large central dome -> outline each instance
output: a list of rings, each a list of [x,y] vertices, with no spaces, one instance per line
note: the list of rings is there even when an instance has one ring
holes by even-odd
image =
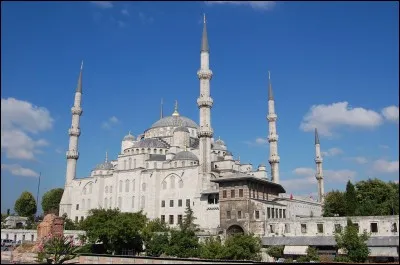
[[[151,127],[151,128],[164,127],[180,127],[180,126],[192,128],[198,128],[198,125],[192,120],[186,117],[182,116],[178,115],[180,116],[168,116],[161,119],[154,123]]]

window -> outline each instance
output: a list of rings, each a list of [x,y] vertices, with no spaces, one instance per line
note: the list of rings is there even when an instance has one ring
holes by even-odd
[[[182,224],[182,215],[178,215],[178,224]]]
[[[90,210],[91,203],[91,199],[86,200],[88,201],[87,204],[87,209]]]
[[[223,190],[223,198],[226,198],[227,196],[227,191],[225,190]]]
[[[272,219],[275,218],[275,210],[273,207],[271,210],[272,215]]]
[[[392,223],[391,228],[391,232],[397,233],[396,232],[398,231],[397,227],[397,223]]]
[[[133,182],[132,190],[134,193],[135,189],[135,180],[131,181]]]
[[[372,233],[377,233],[378,231],[378,227],[377,223],[371,223],[370,225],[370,229]]]
[[[173,215],[169,215],[169,224],[172,224],[170,225],[174,224],[174,216]]]
[[[177,166],[177,162],[174,162],[174,166],[176,169]]]
[[[79,210],[79,204],[76,204],[76,210]]]
[[[304,233],[302,234],[307,233],[307,225],[305,224],[301,224],[301,233]]]
[[[124,168],[122,169],[126,170],[127,162],[128,161],[124,160]]]
[[[270,233],[274,233],[274,225],[270,225],[270,230],[269,228],[270,232]]]
[[[184,181],[180,180],[178,186],[179,184],[179,188],[183,188],[183,182]]]
[[[190,199],[186,199],[186,207],[190,207]]]
[[[146,191],[146,183],[142,183],[142,191]]]
[[[231,212],[229,211],[227,211],[227,219],[231,219]]]
[[[285,233],[290,233],[290,224],[285,224]]]
[[[243,197],[243,189],[239,189],[239,197]]]
[[[78,216],[75,217],[75,222],[78,222]]]
[[[161,203],[161,207],[165,207],[165,200],[162,200]]]
[[[83,193],[85,196],[86,192],[86,188],[87,187],[83,188]]]
[[[358,233],[359,231],[359,224],[357,223],[353,223],[353,225],[357,230]]]
[[[255,190],[253,188],[253,198],[255,198]]]
[[[9,234],[6,234],[6,239],[9,239]]]
[[[109,208],[112,208],[113,207],[112,202],[112,196],[109,201],[110,205],[109,204]]]
[[[142,196],[141,201],[141,209],[144,209],[145,205],[145,196]]]
[[[133,168],[132,167],[132,160],[133,159],[129,158],[129,169]]]
[[[31,239],[32,243],[34,240],[34,236],[35,235],[31,234]]]
[[[165,223],[165,215],[161,215],[161,222],[164,223]]]
[[[133,162],[133,168],[136,168],[136,159],[134,159]]]
[[[132,196],[132,203],[131,201],[132,205],[131,207],[134,208],[135,198],[135,196]]]
[[[282,218],[282,209],[279,209],[279,218]]]
[[[174,200],[170,200],[170,207],[174,207]]]
[[[217,204],[218,202],[218,194],[212,194],[208,195],[208,204]]]
[[[267,209],[267,217],[268,219],[271,218],[271,210],[270,212],[271,208],[269,206]]]
[[[179,199],[178,202],[178,207],[182,207],[182,199]]]
[[[162,188],[165,190],[167,188],[167,184],[165,180],[162,182]]]
[[[80,221],[82,222],[84,219],[84,217],[82,215]]]
[[[85,200],[83,198],[82,203],[82,210],[86,209],[85,208]]]
[[[335,233],[340,233],[342,230],[342,228],[340,224],[335,224],[334,227],[335,231],[334,229]]]
[[[260,217],[259,211],[255,211],[255,219],[259,219]]]
[[[149,168],[149,163],[147,161],[146,165],[146,168]]]
[[[242,218],[242,212],[240,211],[238,211],[238,215],[237,218],[240,219]]]
[[[235,198],[235,190],[231,190],[231,198]]]
[[[123,183],[122,185],[122,180],[120,180],[119,183],[119,192],[122,192],[122,187]]]
[[[323,225],[324,224],[317,224],[317,229],[318,233],[323,233],[324,232]]]
[[[25,241],[25,235],[22,236],[22,241]]]
[[[171,189],[174,189],[175,187],[175,178],[176,177],[172,176],[170,178],[171,183],[170,184]]]
[[[121,209],[122,207],[122,199],[120,196],[118,199],[118,208]]]
[[[126,180],[125,183],[125,192],[129,192],[129,180]]]
[[[283,218],[286,218],[286,211],[287,210],[283,209]]]
[[[154,169],[155,168],[157,168],[157,163],[155,161],[153,164]]]

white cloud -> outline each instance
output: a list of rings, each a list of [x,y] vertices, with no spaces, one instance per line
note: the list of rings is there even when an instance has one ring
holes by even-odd
[[[34,139],[27,133],[36,134],[51,129],[54,121],[49,112],[46,108],[34,106],[29,102],[12,98],[2,99],[1,100],[1,148],[5,153],[7,158],[18,159],[35,160],[35,154],[42,152],[37,148],[48,145],[47,141],[43,139]]]
[[[325,156],[335,156],[341,154],[343,154],[343,150],[342,150],[339,148],[333,147],[335,148],[331,148],[324,152],[322,152],[322,155]]]
[[[316,188],[317,182],[315,175],[315,169],[311,168],[297,168],[292,171],[293,175],[301,176],[301,178],[297,178],[282,180],[281,183],[287,191],[296,191],[309,190],[310,185],[315,186]],[[324,170],[323,172],[324,178],[324,182],[341,183],[346,183],[349,179],[353,180],[356,175],[356,172],[350,170],[345,169],[341,170]]]
[[[208,5],[222,4],[237,5],[237,6],[242,5],[247,5],[253,8],[253,9],[264,10],[269,10],[273,8],[275,6],[276,2],[277,1],[206,1],[204,2]]]
[[[18,176],[31,177],[38,177],[39,175],[38,173],[32,170],[27,168],[23,168],[23,167],[17,164],[1,164],[1,169],[9,171],[12,175]]]
[[[303,118],[300,128],[304,131],[313,131],[316,127],[320,135],[331,136],[335,128],[347,126],[363,128],[373,128],[382,124],[383,120],[382,116],[378,113],[372,110],[368,110],[360,107],[355,108],[351,108],[347,102],[339,102],[328,105],[321,104],[312,106],[307,114]]]
[[[113,6],[113,5],[112,1],[91,1],[89,2],[97,6],[98,7],[106,9],[108,8],[112,8]]]
[[[245,141],[244,143],[248,145],[249,146],[266,146],[264,145],[268,144],[268,140],[266,138],[258,137],[253,141]]]
[[[399,122],[399,107],[397,106],[391,105],[393,106],[389,106],[383,109],[382,110],[381,112],[384,117],[389,121],[394,122]]]
[[[144,12],[139,12],[138,17],[139,15],[139,20],[140,18],[141,22],[146,24],[148,23],[152,23],[154,20],[154,18],[143,13]]]
[[[374,171],[381,173],[394,173],[399,172],[399,161],[388,161],[383,159],[379,159],[379,160],[374,161],[373,166]]]
[[[115,125],[119,123],[119,121],[117,117],[113,116],[112,117],[102,123],[102,128],[105,129],[111,129],[113,125]]]
[[[364,164],[368,163],[368,159],[364,157],[360,156],[356,156],[358,157],[349,157],[348,159],[355,162],[359,164]]]
[[[126,9],[122,9],[121,12],[121,14],[128,16],[129,16],[129,11]]]

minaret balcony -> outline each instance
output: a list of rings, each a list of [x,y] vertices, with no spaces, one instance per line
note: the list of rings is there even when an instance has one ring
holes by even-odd
[[[317,173],[316,178],[318,181],[323,179],[323,176],[322,175],[318,175]]]
[[[317,163],[322,163],[323,161],[323,159],[321,158],[316,158],[315,161]]]
[[[211,138],[213,135],[213,130],[211,128],[207,127],[200,127],[200,128],[197,133],[198,137],[207,137]]]
[[[77,136],[79,137],[81,133],[80,129],[78,128],[70,128],[68,131],[70,136]]]
[[[274,142],[278,141],[279,138],[277,134],[272,134],[268,136],[268,140],[269,144],[270,142]]]
[[[66,155],[67,159],[78,159],[79,157],[79,152],[74,150],[70,150],[66,152]]]
[[[280,161],[280,157],[278,156],[271,156],[268,161],[269,161],[270,165],[272,163],[279,163]]]
[[[276,121],[277,119],[277,115],[274,113],[269,114],[267,116],[267,120],[270,121]]]
[[[197,75],[199,79],[207,79],[211,80],[211,79],[213,75],[212,71],[208,69],[209,70],[200,69],[199,71],[198,69]]]
[[[71,113],[74,115],[78,115],[80,116],[83,112],[82,108],[81,108],[78,106],[73,106],[71,109]]]
[[[211,108],[213,104],[213,99],[210,97],[201,97],[197,99],[197,103],[199,108],[204,107],[206,107]]]

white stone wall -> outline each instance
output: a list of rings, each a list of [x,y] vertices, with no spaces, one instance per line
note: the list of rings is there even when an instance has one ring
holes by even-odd
[[[11,239],[17,241],[21,240],[22,241],[29,241],[33,242],[37,240],[37,230],[33,230],[15,229],[1,229],[1,239]],[[66,236],[73,235],[74,237],[75,243],[78,243],[78,236],[80,235],[84,235],[86,231],[74,230],[64,230],[64,235]]]

